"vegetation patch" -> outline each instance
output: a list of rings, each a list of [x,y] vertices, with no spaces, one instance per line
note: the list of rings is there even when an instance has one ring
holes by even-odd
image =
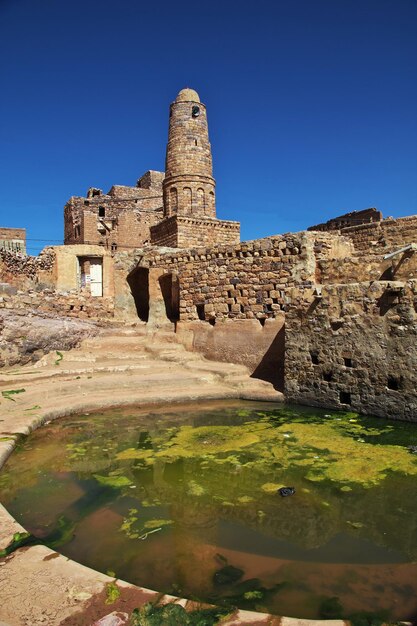
[[[16,400],[11,396],[22,393],[26,391],[26,389],[22,388],[20,389],[6,390],[1,392],[4,398],[15,402]]]

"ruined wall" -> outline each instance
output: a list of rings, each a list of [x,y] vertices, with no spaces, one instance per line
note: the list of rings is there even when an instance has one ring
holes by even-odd
[[[380,254],[385,248],[385,252],[390,252],[409,243],[417,243],[417,215],[395,219],[389,218],[381,222],[377,222],[348,228],[343,228],[341,232],[344,236],[351,239],[355,246],[356,250],[371,253]]]
[[[14,228],[0,227],[0,249],[13,251],[18,252],[26,254],[26,229],[22,228]]]
[[[114,315],[114,302],[113,298],[103,297],[99,298],[93,297],[86,293],[61,293],[52,289],[43,289],[39,291],[32,289],[14,292],[7,289],[2,289],[0,284],[0,309],[15,311],[26,311],[27,314],[36,313],[48,313],[58,316],[82,319],[111,319]]]
[[[291,294],[291,305],[286,314],[285,390],[288,401],[311,405],[348,409],[395,419],[417,420],[417,350],[417,281],[411,280],[407,282],[369,282],[346,285],[330,285],[322,287],[322,298],[317,298],[311,289],[294,289]]]
[[[54,285],[54,275],[55,253],[53,248],[46,248],[37,256],[27,256],[18,252],[12,252],[4,250],[0,250],[0,282],[8,283],[22,289],[29,288],[39,284]]]
[[[359,211],[353,211],[331,219],[324,223],[309,227],[307,231],[336,231],[351,226],[356,226],[361,224],[365,224],[373,222],[378,222],[382,220],[382,213],[373,207]]]

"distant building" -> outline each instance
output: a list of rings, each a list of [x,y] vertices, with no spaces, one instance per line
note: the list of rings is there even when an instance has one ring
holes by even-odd
[[[370,208],[358,211],[353,211],[331,219],[324,223],[309,227],[307,231],[327,231],[340,230],[344,228],[377,222],[381,222],[383,218],[382,213],[375,208]]]
[[[14,228],[0,227],[0,250],[4,250],[8,251],[19,252],[26,255],[26,229],[22,228]]]

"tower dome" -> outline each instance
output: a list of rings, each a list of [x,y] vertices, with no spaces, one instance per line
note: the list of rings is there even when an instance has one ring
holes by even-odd
[[[195,90],[188,88],[183,88],[178,94],[175,101],[178,102],[196,102],[200,103],[200,98],[198,94]]]

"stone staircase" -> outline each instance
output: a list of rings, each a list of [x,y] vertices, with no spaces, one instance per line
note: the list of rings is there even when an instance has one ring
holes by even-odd
[[[251,378],[246,366],[209,361],[197,353],[186,350],[173,331],[167,330],[152,331],[144,325],[126,328],[109,327],[102,329],[97,336],[83,340],[78,347],[67,351],[52,351],[33,364],[0,370],[0,390],[25,389],[12,397],[13,401],[0,399],[2,408],[7,410],[7,417],[0,422],[0,433],[27,432],[46,420],[71,413],[132,404],[141,405],[216,399],[241,399],[275,401],[282,401],[283,397],[270,383]]]

